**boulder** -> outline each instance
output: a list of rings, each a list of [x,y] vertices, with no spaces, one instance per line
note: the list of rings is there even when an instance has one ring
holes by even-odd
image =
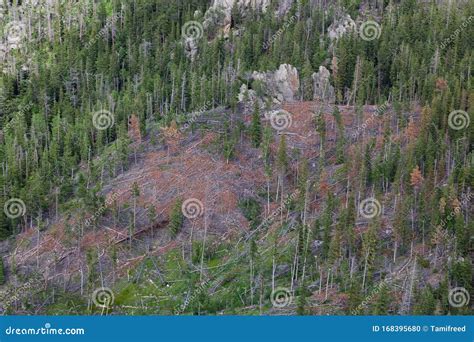
[[[265,13],[271,4],[271,0],[237,0],[237,4],[240,10],[244,12],[247,12],[252,9],[261,11]]]
[[[319,240],[314,240],[312,243],[311,248],[312,254],[315,255],[320,251],[322,244],[323,246],[323,241]]]
[[[251,10],[258,10],[265,13],[271,4],[271,0],[214,0],[212,6],[206,11],[204,25],[206,28],[213,27],[220,27],[226,35],[230,29],[232,21],[232,10],[235,4],[243,17]]]
[[[251,84],[250,88],[245,84],[242,85],[238,97],[240,103],[243,104],[245,109],[253,108],[256,100],[261,108],[267,102],[271,104],[280,104],[283,102],[294,102],[299,89],[299,75],[296,68],[288,64],[283,64],[275,71],[259,72],[255,71],[249,76],[247,78],[248,84]]]
[[[284,101],[294,101],[294,98],[299,89],[299,77],[298,72],[296,68],[288,64],[282,64],[279,69],[275,72],[274,77],[274,86],[276,90],[276,94],[279,100]]]
[[[224,0],[218,1],[205,12],[203,24],[204,28],[211,31],[211,32],[216,31],[220,31],[222,30],[227,33],[230,29],[231,23],[231,11],[227,10],[227,7],[220,3],[221,2],[226,1]]]
[[[331,24],[328,29],[328,34],[331,41],[336,40],[340,38],[344,35],[348,33],[353,32],[357,30],[357,27],[355,21],[347,14],[345,14]]]
[[[335,103],[335,94],[334,87],[329,83],[330,74],[329,70],[325,66],[320,66],[318,72],[312,74],[313,84],[313,100],[321,101],[327,103]]]
[[[290,102],[294,101],[294,98],[299,89],[299,76],[296,68],[288,64],[281,64],[279,69],[273,72],[255,72],[251,75],[253,80],[262,82],[265,94],[266,95],[271,97],[278,102]]]
[[[275,14],[276,17],[281,18],[285,16],[291,8],[294,2],[294,0],[280,0],[278,8]]]
[[[259,103],[258,104],[259,109],[264,107],[264,103],[262,99],[258,97],[256,91],[248,88],[246,84],[242,84],[240,88],[240,91],[238,95],[238,101],[241,110],[246,112],[249,111],[253,110],[255,107],[255,103]]]
[[[184,43],[184,49],[185,55],[193,61],[194,61],[195,58],[198,52],[198,42],[194,39],[190,37],[185,37],[184,40],[183,45]]]

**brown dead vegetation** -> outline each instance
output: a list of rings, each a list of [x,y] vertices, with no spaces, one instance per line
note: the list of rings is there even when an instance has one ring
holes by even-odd
[[[211,132],[200,133],[192,139],[172,126],[162,131],[165,147],[161,149],[149,149],[139,155],[136,163],[126,172],[111,180],[103,189],[103,194],[110,201],[113,193],[117,208],[133,207],[132,185],[137,183],[140,193],[137,202],[137,226],[131,237],[126,226],[121,222],[115,225],[110,213],[105,218],[101,218],[95,228],[86,230],[82,236],[76,231],[72,238],[68,232],[67,219],[61,218],[41,234],[37,242],[37,230],[33,228],[17,236],[17,249],[8,257],[21,267],[30,268],[37,264],[51,276],[67,271],[66,279],[77,276],[79,271],[85,272],[86,250],[96,250],[103,263],[111,263],[108,251],[114,246],[118,246],[118,259],[117,268],[120,274],[133,267],[148,253],[159,255],[176,247],[183,241],[187,241],[192,229],[195,239],[201,238],[205,231],[217,241],[231,241],[233,236],[249,229],[249,224],[238,207],[239,200],[248,197],[258,198],[258,191],[267,187],[260,150],[252,148],[244,141],[238,145],[235,158],[228,163],[223,156],[210,153],[206,148],[218,141],[218,134]],[[292,115],[292,126],[282,134],[287,134],[288,155],[295,149],[311,163],[319,158],[320,138],[314,127],[314,113],[320,109],[320,104],[313,102],[289,103],[282,107]],[[203,215],[191,220],[185,219],[184,228],[176,241],[172,241],[166,229],[171,209],[178,199],[185,200],[191,198],[197,199],[203,203]],[[320,201],[330,190],[345,200],[346,194],[345,190],[346,182],[333,182],[332,177],[339,167],[331,165],[324,170],[317,196],[310,201],[309,210],[314,214],[321,210]],[[370,121],[376,106],[365,106],[363,119],[370,123],[359,139],[382,136],[385,123],[382,116]],[[327,131],[327,148],[329,152],[334,149],[337,135],[336,123],[332,114],[333,107],[327,106],[323,108]],[[358,127],[353,107],[339,106],[347,136]],[[144,254],[143,248],[132,252],[125,247],[132,237],[132,243],[139,243],[151,237],[155,239]],[[130,134],[135,144],[147,144],[136,132],[137,125],[132,116]],[[157,216],[150,219],[147,214],[150,207],[154,207]],[[348,144],[348,155],[356,153],[354,145]],[[348,174],[358,175],[358,168],[355,164]],[[88,217],[73,216],[72,220],[80,222]],[[278,209],[279,203],[270,203],[270,210]],[[326,151],[328,160],[333,162],[334,156]],[[276,138],[272,148],[275,152],[278,144]],[[399,136],[407,134],[403,130]],[[60,262],[64,267],[57,267]]]

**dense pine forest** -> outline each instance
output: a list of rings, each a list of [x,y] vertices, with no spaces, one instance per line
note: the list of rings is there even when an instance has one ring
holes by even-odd
[[[0,208],[0,310],[1,314],[250,315],[474,315],[474,231],[472,197],[474,178],[473,130],[474,112],[474,3],[469,1],[363,0],[109,0],[91,1],[0,0]]]

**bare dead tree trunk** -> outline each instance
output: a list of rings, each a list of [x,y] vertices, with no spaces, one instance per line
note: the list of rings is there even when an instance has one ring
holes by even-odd
[[[325,295],[325,299],[326,301],[328,297],[328,293],[329,281],[331,273],[331,269],[329,269],[328,272],[326,280],[326,288]]]
[[[272,293],[275,289],[275,274],[276,270],[275,259],[275,255],[273,255],[272,262]]]
[[[290,290],[293,291],[293,289],[294,283],[297,278],[298,266],[298,254],[299,240],[298,238],[295,250],[294,260],[293,262],[291,278],[291,283]]]
[[[322,288],[323,275],[322,270],[320,265],[319,267],[319,276],[320,274],[319,289],[318,294],[321,294]]]
[[[204,211],[204,228],[205,226],[204,233],[204,237],[202,247],[200,265],[200,280],[202,283],[203,269],[204,255],[206,244],[207,235],[208,223],[207,219],[208,214],[208,210],[206,210],[208,207],[208,181],[206,180],[205,200]]]
[[[367,271],[368,263],[368,258],[370,250],[368,250],[366,255],[365,258],[364,268],[363,277],[362,290],[365,291],[365,284]]]

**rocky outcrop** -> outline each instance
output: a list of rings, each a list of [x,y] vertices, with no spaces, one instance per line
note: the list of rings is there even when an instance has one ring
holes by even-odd
[[[280,0],[278,8],[275,14],[277,16],[275,17],[281,18],[285,16],[287,14],[294,2],[294,0]]]
[[[271,0],[238,0],[237,3],[238,6],[241,11],[248,11],[251,9],[255,10],[259,10],[265,13],[269,7],[271,3]],[[223,1],[221,0],[215,0],[218,1]]]
[[[267,99],[274,103],[290,102],[294,101],[299,89],[299,75],[296,68],[288,64],[282,64],[277,71],[260,72],[254,71],[250,76],[248,80],[251,86],[250,90],[246,84],[242,85],[239,97],[239,102],[252,102],[253,104],[257,101],[265,103]]]
[[[336,20],[329,26],[328,31],[329,38],[332,40],[336,40],[340,38],[344,35],[348,33],[356,31],[357,29],[355,21],[350,17],[351,16],[347,14],[345,15],[344,15],[340,18]]]
[[[299,76],[296,68],[288,64],[281,64],[279,69],[273,72],[255,72],[251,75],[253,80],[260,81],[263,85],[265,95],[271,97],[278,102],[290,102],[294,101],[294,98],[299,89]]]
[[[214,0],[212,6],[206,11],[204,25],[206,28],[213,27],[213,28],[220,27],[226,35],[229,32],[232,21],[232,10],[235,5],[243,16],[251,10],[256,10],[265,13],[268,9],[271,3],[271,0]],[[286,3],[289,0],[285,0]]]
[[[242,84],[240,88],[240,91],[238,95],[238,101],[243,111],[247,111],[251,110],[255,107],[255,103],[257,103],[260,108],[263,108],[264,104],[263,99],[260,98],[257,94],[255,90],[251,89],[250,90],[246,84]]]
[[[231,11],[227,10],[228,7],[226,7],[221,4],[216,4],[216,3],[208,9],[205,14],[204,19],[205,17],[203,24],[206,29],[212,32],[217,31],[222,31],[225,35],[230,31],[231,23]]]
[[[184,46],[185,55],[193,61],[194,61],[196,56],[198,52],[198,42],[194,39],[190,37],[185,37],[183,42]]]
[[[319,101],[327,103],[335,103],[335,94],[334,87],[329,83],[330,74],[329,70],[325,66],[320,66],[318,73],[313,73],[312,77],[313,81],[313,99]]]

